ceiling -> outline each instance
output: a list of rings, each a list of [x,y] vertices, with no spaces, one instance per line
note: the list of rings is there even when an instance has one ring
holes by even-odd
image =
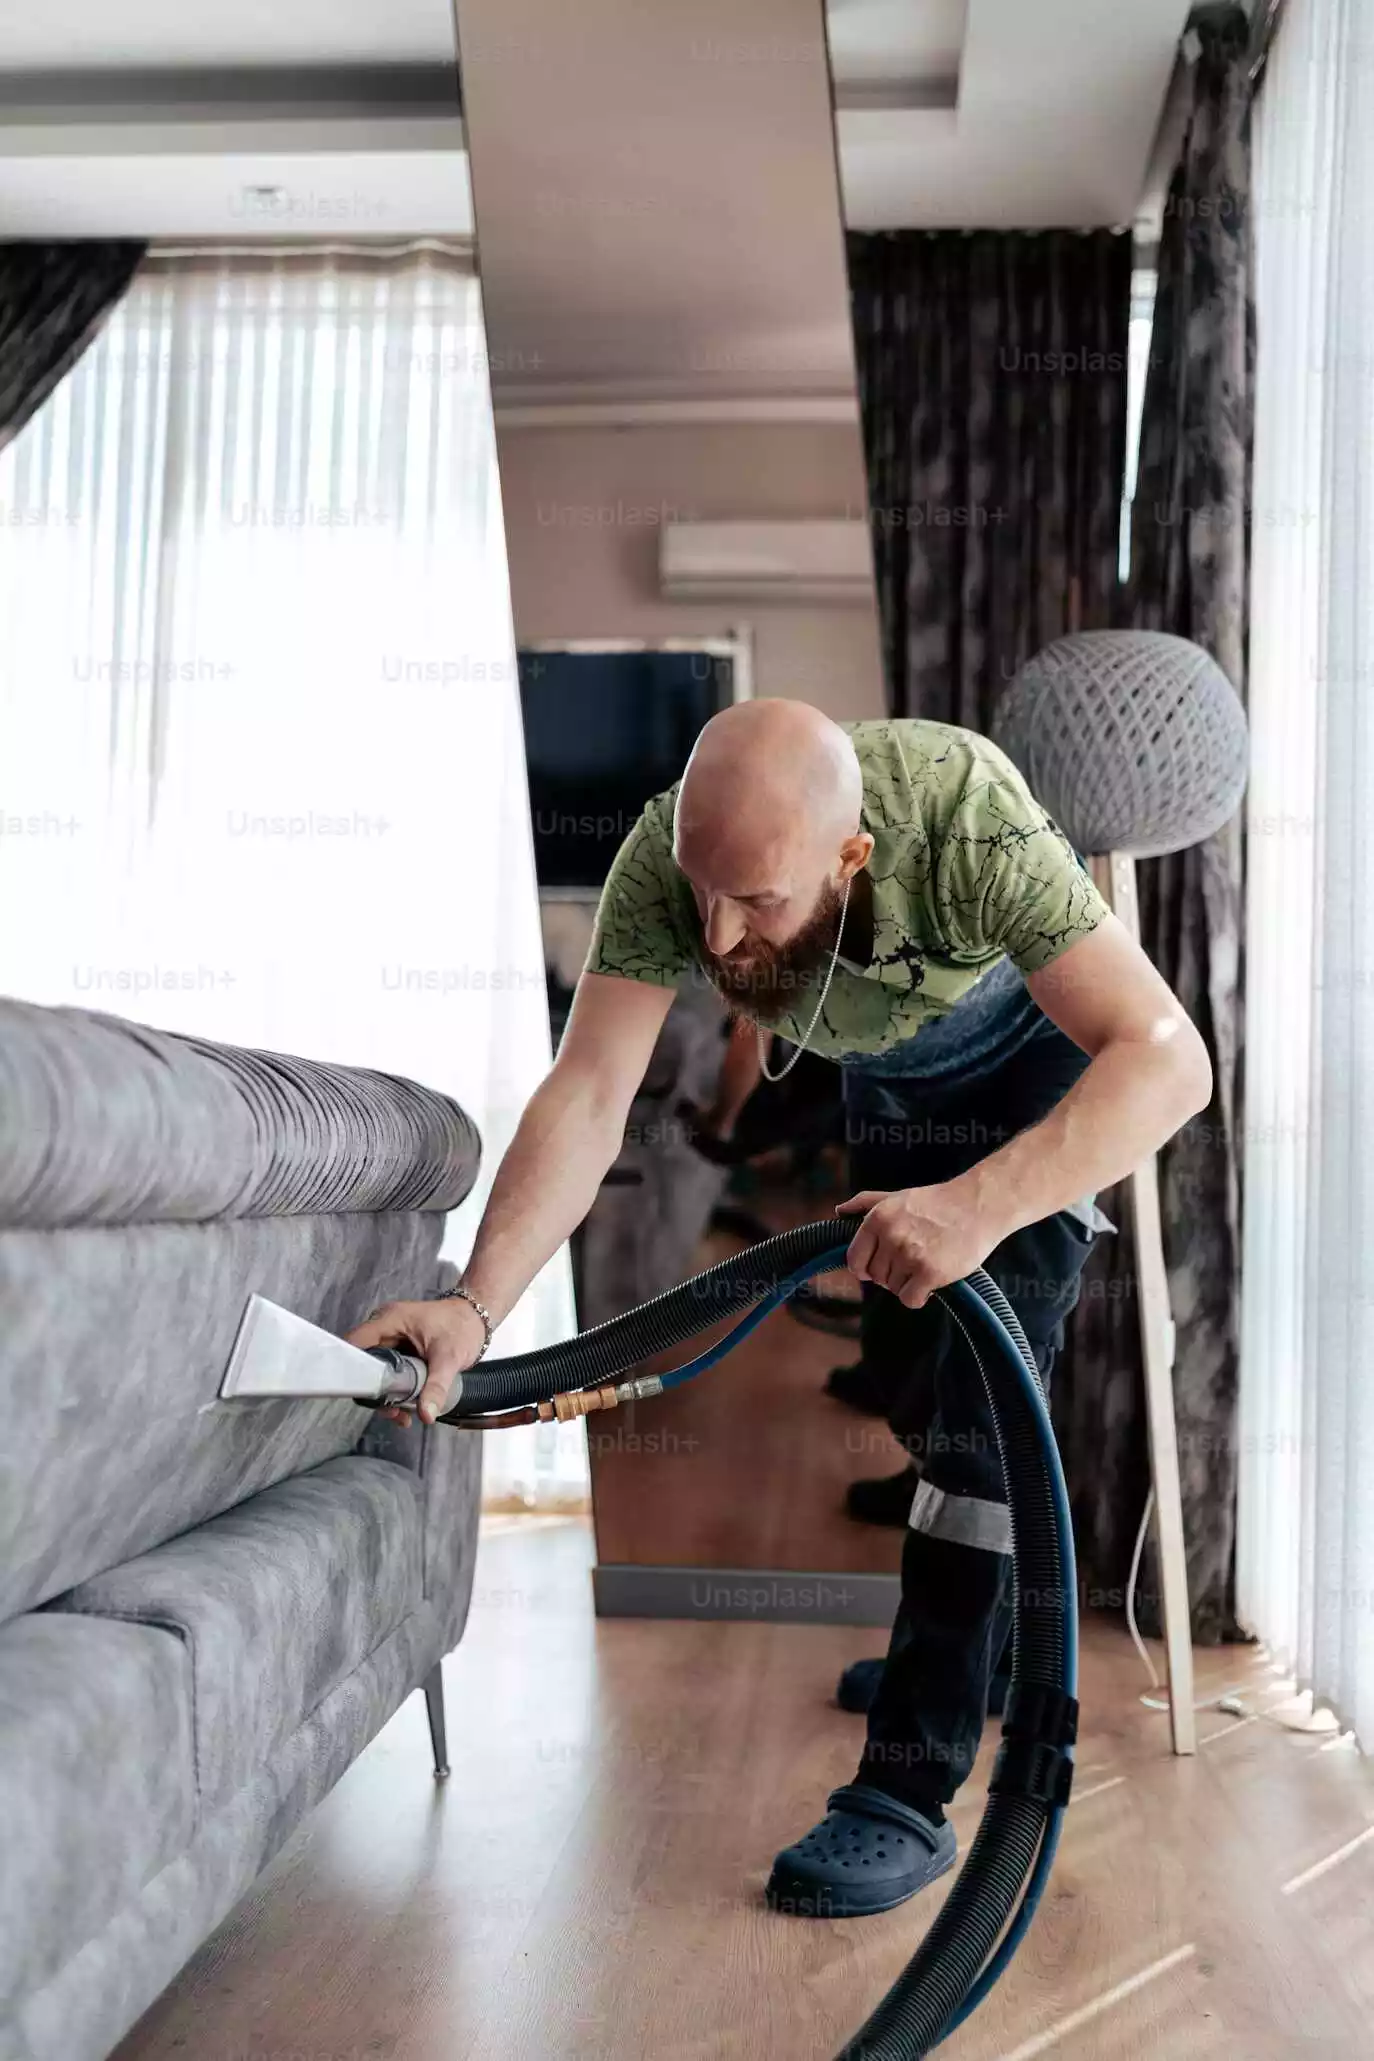
[[[969,7],[976,0],[827,0],[826,13],[828,42],[836,82],[849,105],[887,106],[954,105]]]
[[[115,10],[84,0],[53,0],[53,5],[12,14],[4,29],[5,67],[21,73],[105,74],[161,68],[186,71],[241,68],[450,65],[455,41],[448,0],[293,0],[237,0],[237,4],[170,5],[168,0],[122,0]],[[857,92],[881,98],[913,84],[928,93],[936,82],[956,80],[969,0],[828,0],[829,43],[839,76]],[[745,4],[735,11],[739,42],[748,39],[749,9]]]
[[[172,239],[337,234],[466,236],[472,234],[471,196],[459,106],[451,0],[118,0],[47,0],[42,6],[7,10],[0,75],[0,235],[148,235]]]
[[[43,6],[7,9],[0,83],[0,172],[11,158],[52,160],[52,176],[0,180],[0,232],[105,233],[231,233],[241,222],[212,219],[213,182],[198,178],[193,201],[177,195],[161,161],[217,153],[265,160],[244,184],[271,184],[272,153],[373,157],[378,198],[397,169],[396,224],[412,208],[414,230],[463,230],[465,201],[441,160],[458,140],[450,0],[119,0],[51,0]],[[1079,226],[1130,220],[1188,0],[828,0],[846,214],[852,227]],[[113,157],[111,182],[78,175],[72,160]],[[745,50],[757,9],[740,0],[732,37]],[[139,152],[107,133],[145,115]],[[411,157],[434,158],[429,196]],[[813,0],[796,0],[792,20],[808,25]],[[538,48],[504,53],[540,70]],[[754,36],[756,58],[787,55]],[[233,187],[221,179],[218,204],[227,214]],[[183,126],[206,133],[201,149]]]
[[[932,0],[926,71],[907,83],[935,87],[948,72],[949,48],[958,22],[957,93],[943,106],[932,91],[928,106],[865,107],[843,90],[846,38],[869,49],[881,44],[883,28],[904,12],[899,0],[829,0],[838,82],[838,132],[847,219],[854,228],[1077,227],[1129,224],[1139,203],[1151,147],[1189,7],[1188,0],[1016,0]]]
[[[141,234],[169,238],[473,233],[468,141],[476,158],[482,235],[502,256],[508,398],[635,387],[642,399],[686,394],[852,399],[852,360],[835,198],[836,151],[847,226],[857,229],[1128,225],[1136,215],[1188,0],[827,0],[824,39],[817,0],[697,0],[682,10],[631,0],[461,0],[469,127],[460,108],[449,0],[91,0],[8,10],[0,84],[0,236]]]
[[[853,357],[826,54],[811,0],[749,0],[746,18],[738,0],[694,0],[690,10],[646,7],[641,0],[583,0],[552,20],[547,0],[460,0],[471,156],[478,204],[484,301],[501,399],[550,406],[565,400],[751,397],[853,399]],[[539,67],[507,63],[498,38],[532,39],[538,29]]]
[[[277,0],[122,0],[114,7],[97,0],[47,0],[45,5],[8,9],[4,32],[5,65],[20,70],[113,71],[154,67],[182,68],[420,63],[449,63],[455,43],[449,0]]]

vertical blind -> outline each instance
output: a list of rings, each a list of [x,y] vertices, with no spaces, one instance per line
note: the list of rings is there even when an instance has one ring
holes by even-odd
[[[465,1259],[494,1170],[551,1052],[497,469],[478,281],[461,255],[376,252],[151,260],[83,360],[0,460],[0,983],[26,999],[101,1009],[177,1030],[403,1073],[455,1096],[477,1121],[485,1144],[480,1184],[448,1226],[445,1251]],[[550,1430],[486,1439],[491,1490],[581,1494],[584,1441]],[[499,1350],[517,1351],[574,1329],[569,1268],[560,1255],[502,1328]]]
[[[1290,0],[1261,91],[1256,126],[1257,365],[1250,694],[1253,756],[1247,819],[1248,874],[1246,1124],[1237,1586],[1240,1616],[1314,1695],[1374,1750],[1374,1001],[1374,408],[1371,355],[1374,321],[1374,73],[1373,0]]]

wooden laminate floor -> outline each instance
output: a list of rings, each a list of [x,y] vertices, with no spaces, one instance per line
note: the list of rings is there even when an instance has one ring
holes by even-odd
[[[483,1535],[470,1629],[446,1667],[453,1780],[432,1784],[421,1698],[413,1697],[297,1834],[260,1883],[118,2051],[117,2061],[630,2061],[666,2056],[826,2061],[901,1967],[947,1886],[879,1919],[817,1923],[774,1916],[760,1902],[770,1856],[819,1817],[827,1788],[852,1775],[862,1724],[830,1702],[836,1671],[873,1643],[853,1630],[744,1623],[597,1622],[590,1607],[588,1526],[513,1523]],[[1297,1712],[1258,1657],[1247,1651],[1198,1654],[1199,1697],[1238,1688],[1249,1715],[1203,1714],[1196,1760],[1171,1759],[1164,1715],[1141,1707],[1141,1664],[1123,1633],[1104,1623],[1085,1626],[1081,1769],[1047,1900],[1007,1979],[944,2051],[965,2061],[1154,2061],[1352,2061],[1374,2055],[1374,1771],[1341,1739],[1284,1728]],[[963,1838],[976,1824],[988,1748],[953,1814]]]

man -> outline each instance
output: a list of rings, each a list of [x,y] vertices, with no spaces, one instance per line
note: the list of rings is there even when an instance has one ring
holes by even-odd
[[[886,1290],[928,1372],[931,1425],[902,1559],[902,1602],[868,1716],[868,1736],[854,1782],[833,1794],[821,1825],[776,1858],[768,1894],[777,1907],[809,1915],[850,1916],[892,1908],[954,1864],[955,1838],[943,1811],[972,1765],[1009,1616],[1010,1536],[997,1450],[978,1373],[932,1325],[931,1293],[986,1263],[1036,1341],[1051,1337],[1073,1299],[1091,1237],[1094,1194],[1125,1176],[1211,1098],[1206,1048],[1170,990],[1104,904],[1067,842],[996,747],[968,731],[911,719],[836,724],[805,703],[764,699],[726,709],[703,728],[679,785],[650,802],[614,860],[556,1063],[531,1100],[499,1171],[463,1281],[496,1325],[587,1211],[620,1146],[627,1113],[678,983],[700,967],[734,1008],[780,1039],[843,1065],[850,1118],[880,1179],[839,1207],[854,1223],[847,1263],[861,1281]],[[429,1363],[419,1415],[431,1422],[486,1335],[480,1314],[462,1299],[390,1305],[353,1335],[363,1345],[411,1340]]]

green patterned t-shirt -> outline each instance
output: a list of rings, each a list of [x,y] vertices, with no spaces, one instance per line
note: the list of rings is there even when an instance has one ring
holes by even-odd
[[[866,964],[839,957],[823,1013],[807,1041],[815,1053],[834,1060],[889,1051],[953,1009],[992,968],[1009,960],[1022,975],[1037,972],[1102,923],[1107,906],[1066,840],[1007,757],[986,738],[964,729],[919,719],[882,719],[842,723],[855,745],[863,776],[862,827],[871,833],[872,947]],[[675,786],[650,800],[616,856],[600,899],[586,970],[671,987],[705,960],[691,887],[672,860]],[[796,1042],[816,1005],[812,988],[795,1016],[782,1017],[772,1028]]]

